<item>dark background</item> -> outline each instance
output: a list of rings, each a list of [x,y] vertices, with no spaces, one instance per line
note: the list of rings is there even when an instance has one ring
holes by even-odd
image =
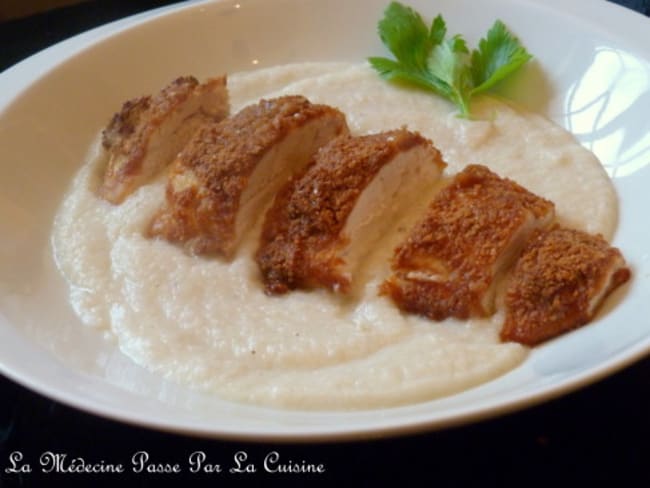
[[[621,372],[592,386],[539,406],[506,416],[461,427],[417,435],[362,442],[311,444],[249,443],[209,440],[153,431],[117,423],[80,412],[31,392],[0,375],[0,486],[114,486],[121,481],[125,486],[190,485],[228,486],[235,483],[245,485],[332,486],[340,480],[351,486],[384,486],[412,480],[432,488],[448,486],[541,486],[578,484],[582,486],[650,486],[650,359],[645,359]],[[229,468],[237,451],[245,451],[257,465],[268,452],[277,450],[283,459],[326,465],[326,473],[318,475],[272,475],[265,473],[204,475],[152,475],[128,473],[119,478],[113,475],[72,475],[6,474],[10,452],[19,451],[37,468],[40,454],[47,451],[67,454],[69,459],[80,456],[89,462],[123,463],[128,466],[131,453],[146,449],[152,458],[164,463],[183,462],[192,451],[204,451],[211,459]],[[50,10],[0,23],[0,71],[35,52],[72,35],[121,17],[173,2],[152,0],[140,1],[98,0]],[[650,15],[650,0],[617,0],[621,4]]]

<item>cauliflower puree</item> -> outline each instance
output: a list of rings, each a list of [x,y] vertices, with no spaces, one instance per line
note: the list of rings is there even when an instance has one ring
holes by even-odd
[[[324,409],[377,408],[428,400],[478,385],[506,373],[524,360],[528,349],[517,344],[499,342],[498,333],[504,317],[501,312],[486,320],[434,322],[420,317],[404,315],[386,299],[377,296],[377,286],[387,274],[390,251],[431,197],[424,194],[384,240],[370,245],[371,252],[362,271],[362,284],[349,300],[322,291],[294,292],[281,297],[266,297],[253,259],[259,227],[250,230],[233,262],[185,255],[179,248],[164,241],[144,238],[143,230],[163,200],[165,176],[141,188],[118,207],[95,196],[105,162],[98,142],[93,156],[82,166],[57,216],[53,232],[54,253],[60,269],[70,284],[70,302],[85,325],[110,330],[122,351],[139,364],[171,380],[230,400],[289,408]],[[570,134],[545,119],[490,98],[478,99],[472,109],[482,117],[474,121],[459,119],[449,103],[430,94],[391,85],[378,78],[367,66],[336,63],[312,63],[288,65],[228,76],[233,113],[258,98],[300,93],[316,103],[333,105],[345,113],[352,133],[362,134],[406,126],[433,140],[448,163],[447,176],[472,163],[481,163],[555,203],[560,223],[611,238],[616,224],[617,202],[614,189],[596,157],[576,143]]]

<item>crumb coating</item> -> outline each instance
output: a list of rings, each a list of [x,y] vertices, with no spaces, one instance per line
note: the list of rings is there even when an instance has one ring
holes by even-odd
[[[600,302],[614,289],[629,280],[631,275],[619,250],[610,246],[602,236],[589,234],[581,231],[557,226],[547,231],[539,231],[531,238],[517,263],[508,287],[505,301],[507,313],[501,336],[503,341],[514,341],[531,346],[583,325],[590,321]]]
[[[192,96],[204,92],[216,90],[225,90],[226,76],[211,79],[200,85],[194,76],[183,76],[175,79],[154,96],[143,96],[126,101],[119,112],[115,113],[107,126],[102,132],[102,145],[108,152],[110,157],[99,192],[100,196],[113,203],[120,204],[132,189],[132,180],[142,173],[142,165],[147,153],[149,143],[156,132],[172,113]],[[170,161],[160,161],[160,167],[165,166]],[[213,114],[221,118],[227,114],[225,113]]]
[[[405,241],[395,251],[392,263],[393,275],[383,283],[380,292],[389,296],[402,310],[440,320],[450,317],[465,319],[471,316],[486,316],[492,313],[491,307],[486,305],[484,299],[491,289],[499,261],[508,250],[514,235],[532,219],[542,221],[555,214],[553,203],[530,192],[513,181],[500,177],[483,165],[470,165],[454,177],[450,184],[441,190],[431,203],[425,215],[414,227]]]
[[[218,254],[228,257],[233,251],[233,244],[236,238],[236,219],[240,204],[240,198],[261,158],[291,131],[319,118],[338,124],[340,132],[348,131],[344,115],[330,106],[313,104],[301,96],[286,96],[278,98],[262,100],[243,109],[235,115],[219,122],[203,125],[172,165],[166,190],[166,202],[163,209],[154,217],[148,233],[152,236],[160,236],[174,243],[189,243],[189,251],[195,254]]]
[[[342,233],[348,218],[361,194],[381,169],[397,155],[418,145],[425,146],[431,153],[433,162],[442,169],[445,165],[439,153],[428,140],[417,133],[400,129],[371,135],[359,136],[343,135],[333,140],[317,152],[312,163],[305,170],[290,181],[278,194],[266,216],[261,238],[261,244],[256,257],[268,293],[275,294],[283,293],[296,288],[326,287],[336,291],[346,292],[350,284],[350,276],[342,270],[346,264],[339,252],[349,243],[349,237]]]

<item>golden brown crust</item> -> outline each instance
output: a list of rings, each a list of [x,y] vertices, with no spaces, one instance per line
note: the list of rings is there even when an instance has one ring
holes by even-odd
[[[133,140],[130,136],[135,132],[145,112],[149,109],[152,100],[150,95],[141,97],[126,101],[119,112],[115,113],[108,125],[102,132],[102,146],[108,150],[120,147],[116,150],[129,154],[133,149],[134,144]]]
[[[517,232],[533,220],[546,221],[554,212],[553,203],[531,193],[511,180],[501,178],[484,166],[470,165],[461,172],[434,198],[424,217],[411,231],[406,241],[395,250],[392,263],[393,275],[381,286],[381,293],[389,296],[402,310],[423,315],[439,321],[450,316],[465,319],[471,316],[487,316],[493,311],[484,304],[484,298],[493,284],[495,267]]]
[[[340,136],[319,150],[311,164],[295,177],[278,193],[272,206],[267,213],[256,258],[268,293],[278,294],[297,288],[324,287],[344,292],[349,288],[350,278],[338,269],[344,263],[339,254],[340,249],[347,245],[348,237],[341,234],[349,216],[362,192],[382,168],[399,153],[418,145],[424,145],[437,155],[437,163],[444,168],[440,154],[429,141],[416,133],[401,129],[372,135],[354,137],[349,135]]]
[[[586,324],[592,317],[598,305],[591,302],[600,295],[600,301],[614,289],[630,279],[630,273],[619,250],[610,246],[600,235],[596,236],[580,231],[556,226],[552,230],[538,232],[531,238],[517,263],[509,284],[505,302],[507,314],[500,338],[505,341],[513,341],[532,346]]]
[[[261,158],[291,131],[314,120],[323,118],[335,123],[339,133],[348,131],[343,113],[329,106],[312,104],[303,96],[286,96],[263,101],[245,108],[235,115],[218,123],[206,125],[198,132],[172,165],[166,192],[166,205],[154,218],[151,224],[149,234],[153,236],[161,236],[172,242],[188,244],[190,252],[197,254],[212,253],[230,257],[235,238],[237,213],[240,206],[240,198]]]
[[[99,192],[101,197],[113,203],[120,203],[134,189],[135,181],[143,172],[143,161],[147,154],[148,146],[152,136],[172,113],[192,95],[225,88],[226,80],[224,76],[211,79],[201,85],[193,76],[184,76],[176,79],[154,96],[145,96],[133,99],[124,103],[120,111],[114,115],[102,134],[102,144],[109,154],[109,160]],[[222,118],[227,115],[227,102],[218,114],[204,114]],[[160,169],[170,162],[165,161],[160,163]]]

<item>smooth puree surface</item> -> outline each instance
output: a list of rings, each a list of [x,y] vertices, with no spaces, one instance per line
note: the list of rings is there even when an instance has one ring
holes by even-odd
[[[82,166],[57,216],[52,234],[56,261],[70,285],[70,301],[84,324],[112,331],[122,351],[139,364],[174,381],[233,400],[290,408],[323,409],[374,408],[427,400],[466,389],[506,373],[524,360],[528,350],[520,345],[499,343],[498,334],[503,318],[501,311],[488,320],[434,322],[402,314],[376,291],[388,271],[387,259],[395,244],[415,220],[435,190],[423,195],[381,241],[372,243],[352,297],[345,300],[323,291],[296,292],[280,297],[265,296],[254,260],[259,224],[249,231],[233,262],[185,255],[180,248],[163,241],[144,238],[143,230],[163,200],[165,176],[141,188],[118,207],[101,200],[95,193],[105,162],[98,145],[93,156]],[[559,222],[611,238],[616,225],[617,201],[613,187],[598,160],[567,133],[544,118],[488,98],[478,100],[473,107],[480,120],[459,119],[450,103],[429,94],[392,85],[380,80],[367,66],[336,63],[311,63],[282,66],[228,76],[233,112],[260,98],[299,93],[316,103],[328,103],[345,112],[352,133],[363,134],[405,126],[433,140],[449,165],[445,172],[449,176],[470,163],[481,163],[556,203]]]

